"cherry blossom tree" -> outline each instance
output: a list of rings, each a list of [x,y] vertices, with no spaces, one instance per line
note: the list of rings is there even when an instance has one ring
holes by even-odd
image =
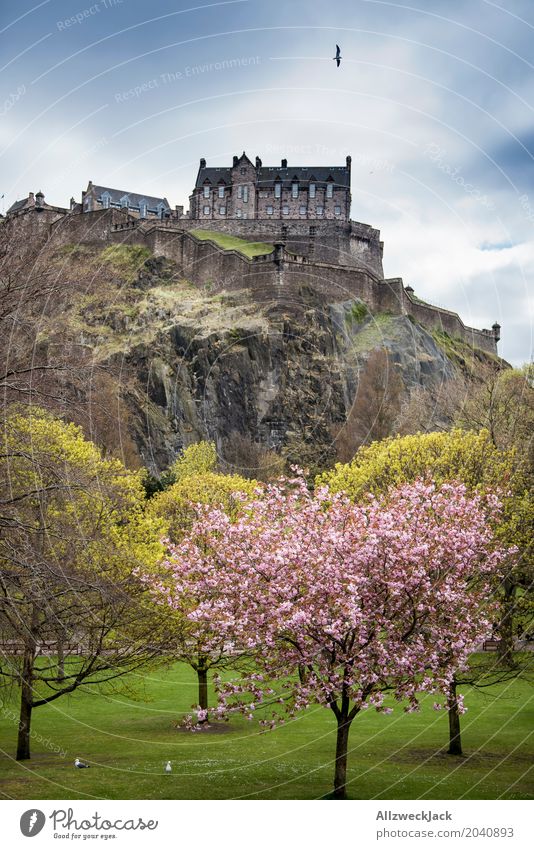
[[[389,493],[384,502],[371,495],[364,504],[353,504],[342,494],[333,494],[326,488],[310,493],[301,477],[269,486],[232,521],[222,510],[201,507],[192,534],[168,552],[167,602],[181,606],[184,594],[195,601],[188,618],[213,636],[214,648],[222,643],[255,658],[255,670],[237,680],[217,683],[219,718],[239,710],[252,720],[259,706],[270,709],[262,724],[273,727],[287,712],[292,715],[315,702],[331,709],[337,722],[334,797],[345,798],[349,730],[357,714],[370,707],[389,714],[384,701],[387,691],[409,712],[417,709],[419,693],[448,693],[454,674],[465,667],[470,653],[491,630],[492,604],[489,600],[493,578],[507,552],[495,544],[487,516],[500,510],[496,496],[469,495],[464,485],[415,481]]]

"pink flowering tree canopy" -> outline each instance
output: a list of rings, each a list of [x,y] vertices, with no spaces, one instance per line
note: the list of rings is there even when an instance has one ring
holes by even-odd
[[[383,699],[388,691],[409,711],[418,709],[418,693],[446,693],[455,672],[464,668],[472,651],[491,630],[493,580],[507,552],[495,545],[489,520],[499,513],[497,497],[468,494],[463,485],[416,482],[392,491],[381,501],[371,496],[364,504],[353,504],[341,494],[331,494],[326,488],[310,493],[301,477],[269,486],[233,520],[219,509],[200,508],[192,534],[178,546],[170,546],[166,563],[171,579],[166,602],[179,606],[184,593],[196,602],[188,614],[190,621],[212,637],[214,651],[223,643],[228,651],[255,657],[254,671],[234,681],[218,683],[219,717],[239,709],[251,719],[260,705],[272,712],[261,723],[269,726],[315,702],[331,708],[337,723],[337,739],[334,796],[345,797],[349,727],[358,713],[369,707],[389,713]]]

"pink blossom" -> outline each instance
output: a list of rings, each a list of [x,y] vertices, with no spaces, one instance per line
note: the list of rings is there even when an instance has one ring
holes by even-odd
[[[185,594],[190,606],[188,616],[194,634],[202,637],[205,650],[216,652],[231,646],[235,656],[245,655],[254,662],[254,673],[229,682],[216,681],[220,717],[239,712],[250,719],[258,706],[276,703],[291,716],[315,702],[331,708],[340,728],[369,706],[386,713],[382,703],[388,691],[411,712],[417,710],[419,692],[447,692],[455,672],[466,664],[469,656],[490,629],[495,606],[491,595],[500,564],[511,553],[496,545],[487,513],[498,514],[499,501],[468,493],[464,485],[417,481],[389,492],[383,501],[371,495],[358,505],[323,488],[312,494],[300,476],[260,490],[234,521],[216,508],[200,508],[192,532],[179,546],[168,545],[165,585],[172,587],[166,602],[183,610]],[[265,680],[278,681],[278,694],[264,685]],[[278,712],[266,727],[278,720]]]

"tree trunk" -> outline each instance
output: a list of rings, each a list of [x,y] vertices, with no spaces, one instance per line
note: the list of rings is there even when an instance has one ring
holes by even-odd
[[[502,602],[501,615],[499,626],[499,639],[497,647],[498,656],[501,663],[512,669],[514,665],[514,657],[513,653],[514,647],[513,620],[515,593],[516,588],[514,583],[508,576],[503,583],[504,598]]]
[[[21,760],[30,759],[30,743],[31,721],[33,698],[32,688],[34,653],[31,648],[26,647],[24,652],[21,687],[21,702],[16,759]]]
[[[334,779],[334,791],[333,795],[335,799],[346,799],[346,778],[347,766],[348,744],[350,724],[346,717],[338,717],[336,748],[336,755]]]
[[[449,736],[449,743],[448,754],[455,755],[463,755],[461,741],[460,714],[458,709],[457,692],[456,690],[457,686],[456,680],[453,679],[450,686],[448,700]]]
[[[59,634],[57,640],[57,678],[58,682],[63,681],[65,677],[65,653],[64,649],[65,645],[64,640],[65,639],[63,634]]]
[[[208,710],[208,667],[205,658],[200,657],[197,668],[198,686],[198,699],[199,707],[203,710]],[[205,719],[199,721],[202,723],[208,722],[208,717],[206,713]]]

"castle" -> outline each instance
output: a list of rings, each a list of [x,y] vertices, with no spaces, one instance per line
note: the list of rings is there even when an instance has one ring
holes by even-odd
[[[190,218],[197,220],[224,220],[229,218],[262,220],[283,219],[348,221],[350,216],[350,193],[351,157],[347,155],[345,166],[337,167],[314,166],[289,168],[287,159],[282,159],[279,167],[263,166],[261,158],[256,157],[254,165],[244,151],[240,158],[234,155],[232,167],[208,167],[205,158],[201,159],[194,190],[190,197]]]
[[[495,355],[501,327],[496,323],[489,329],[468,328],[456,313],[419,300],[410,286],[404,286],[402,278],[384,278],[382,263],[383,246],[378,229],[350,219],[350,156],[344,166],[291,167],[284,158],[279,167],[264,167],[259,157],[253,162],[244,153],[227,168],[209,167],[202,158],[186,215],[181,205],[172,209],[166,199],[89,183],[79,203],[72,198],[68,209],[47,204],[41,191],[10,206],[3,226],[37,247],[41,243],[107,245],[111,243],[144,244],[156,255],[174,260],[185,278],[210,290],[249,290],[252,297],[283,309],[294,309],[303,286],[311,290],[326,303],[342,303],[358,297],[372,312],[405,315],[429,330],[439,330]],[[223,235],[265,245],[265,252],[249,256],[244,251],[224,248]]]

